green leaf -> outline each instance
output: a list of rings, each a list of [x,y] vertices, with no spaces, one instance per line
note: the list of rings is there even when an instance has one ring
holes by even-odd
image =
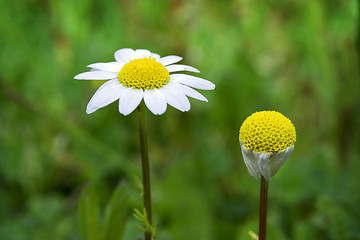
[[[140,178],[136,175],[135,171],[133,171],[133,178],[135,187],[140,191],[140,196],[142,197],[144,193],[144,189],[143,184]]]
[[[250,231],[248,231],[248,233],[252,240],[258,240],[259,238],[254,232]]]
[[[82,238],[82,240],[100,240],[99,227],[99,219],[100,215],[99,206],[99,200],[98,196],[96,192],[95,184],[89,183],[83,190],[79,203],[78,213],[80,229]]]
[[[144,232],[151,233],[151,238],[152,240],[156,240],[157,238],[157,223],[154,224],[154,220],[152,219],[151,221],[152,223],[149,222],[147,217],[147,213],[145,208],[143,208],[143,212],[141,212],[137,209],[135,207],[134,211],[133,216],[138,220],[145,226],[143,227],[137,224],[136,226],[142,231]]]
[[[128,196],[127,187],[125,184],[121,184],[116,187],[113,193],[111,198],[106,208],[104,226],[104,240],[117,240],[121,239],[126,223],[126,209]]]

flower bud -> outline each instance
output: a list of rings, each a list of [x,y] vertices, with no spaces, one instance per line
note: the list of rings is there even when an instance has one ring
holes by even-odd
[[[239,139],[242,153],[246,167],[247,166],[249,174],[257,178],[263,176],[268,181],[270,181],[271,177],[275,175],[286,161],[292,152],[296,141],[296,135],[295,128],[289,119],[282,115],[282,114],[275,111],[260,111],[262,112],[257,112],[248,117],[243,123],[240,129]]]

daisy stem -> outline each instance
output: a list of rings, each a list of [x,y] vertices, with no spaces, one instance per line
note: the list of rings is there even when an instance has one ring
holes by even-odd
[[[147,110],[145,105],[143,101],[139,107],[139,119],[140,139],[141,153],[142,165],[143,183],[143,187],[144,207],[146,211],[147,217],[148,222],[152,225],[151,198],[150,183],[150,173],[148,153],[148,148],[147,125]],[[151,233],[149,232],[145,232],[145,240],[151,240]]]
[[[259,224],[259,240],[266,240],[266,228],[267,208],[267,203],[268,187],[268,183],[264,177],[262,175],[261,179],[260,190],[260,205]]]

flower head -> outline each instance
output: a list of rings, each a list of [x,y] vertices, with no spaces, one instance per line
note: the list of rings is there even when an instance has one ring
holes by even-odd
[[[243,123],[240,129],[239,139],[244,161],[250,174],[255,177],[259,177],[264,176],[268,182],[278,171],[292,153],[296,139],[296,135],[295,128],[289,119],[280,113],[275,111],[260,111],[262,112],[257,112],[248,117]]]
[[[197,69],[190,66],[179,64],[174,64],[183,59],[178,56],[172,56],[161,57],[157,54],[143,49],[132,50],[134,49],[124,48],[115,52],[115,62],[100,63],[96,63],[88,65],[92,70],[79,74],[74,77],[75,79],[92,80],[107,80],[95,93],[88,104],[86,111],[89,114],[119,99],[119,112],[125,115],[131,114],[140,103],[143,100],[150,111],[157,115],[163,114],[166,110],[168,104],[179,110],[184,112],[190,110],[190,103],[187,97],[191,97],[203,101],[208,101],[205,97],[193,89],[212,90],[216,87],[214,84],[204,79],[184,74],[171,74],[174,72],[184,71],[199,72]]]

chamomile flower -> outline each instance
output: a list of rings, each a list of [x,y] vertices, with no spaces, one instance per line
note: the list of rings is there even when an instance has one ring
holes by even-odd
[[[87,106],[86,112],[89,114],[119,99],[119,112],[124,115],[128,115],[144,100],[147,107],[154,115],[162,115],[166,110],[168,104],[177,109],[184,112],[190,110],[190,103],[187,97],[190,97],[207,102],[207,99],[193,88],[205,90],[213,90],[216,86],[209,81],[201,78],[185,74],[175,73],[181,71],[200,72],[195,68],[190,66],[179,64],[173,64],[182,60],[182,57],[172,55],[164,57],[144,49],[139,49],[135,50],[128,48],[117,50],[114,54],[116,62],[96,63],[88,65],[91,69],[90,71],[78,74],[73,78],[84,80],[107,80],[94,94]]]
[[[262,112],[257,112],[248,117],[243,123],[240,129],[239,137],[241,149],[245,164],[247,166],[249,174],[255,177],[255,178],[263,176],[268,181],[270,181],[271,177],[275,175],[288,158],[293,151],[296,138],[295,128],[289,119],[280,113],[275,111],[260,111]]]

